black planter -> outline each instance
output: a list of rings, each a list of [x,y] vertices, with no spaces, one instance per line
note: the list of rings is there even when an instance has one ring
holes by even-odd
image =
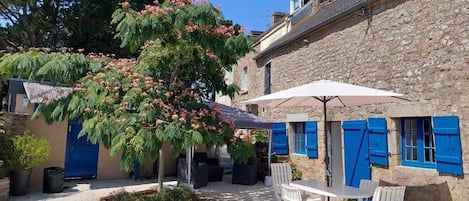
[[[31,171],[26,170],[22,170],[18,171],[14,170],[16,171],[12,171],[10,177],[10,193],[13,197],[14,196],[26,195],[27,193],[28,188],[30,179]]]
[[[59,193],[63,191],[64,185],[64,169],[60,167],[49,167],[44,169],[43,174],[43,193]]]
[[[251,160],[246,164],[239,164],[235,163],[233,166],[232,179],[232,183],[235,184],[249,185],[253,185],[257,183],[257,175],[259,160],[258,158]]]

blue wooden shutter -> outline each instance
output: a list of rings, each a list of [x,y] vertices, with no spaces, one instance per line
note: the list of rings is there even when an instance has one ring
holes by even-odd
[[[317,122],[315,121],[310,121],[305,123],[306,143],[306,152],[308,157],[313,158],[318,158],[318,153],[317,126]]]
[[[368,121],[369,146],[370,163],[385,166],[389,166],[388,157],[388,144],[387,135],[388,131],[386,122],[386,118],[369,118]]]
[[[344,121],[342,127],[344,131],[344,155],[345,177],[345,184],[349,186],[359,187],[360,179],[371,179],[371,169],[369,165],[368,140],[367,124],[366,120],[353,120],[351,121]]]
[[[463,175],[462,155],[460,135],[459,126],[459,121],[457,116],[442,116],[438,117],[433,117],[433,131],[435,139],[435,146],[437,169],[438,172],[456,175]]]
[[[279,123],[274,123],[272,129],[272,153],[274,153],[280,155],[284,155],[288,154],[288,142],[286,132],[286,124],[283,122]]]

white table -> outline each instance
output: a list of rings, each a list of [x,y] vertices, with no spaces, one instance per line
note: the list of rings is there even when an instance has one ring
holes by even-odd
[[[329,197],[347,198],[358,199],[367,198],[372,196],[372,193],[365,190],[349,186],[343,185],[334,185],[328,188],[326,184],[327,183],[314,180],[301,180],[297,181],[290,182],[290,185],[304,191],[312,193]]]

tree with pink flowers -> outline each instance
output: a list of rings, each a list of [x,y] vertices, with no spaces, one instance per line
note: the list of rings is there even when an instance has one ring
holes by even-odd
[[[224,72],[229,71],[239,58],[251,51],[250,38],[243,35],[243,29],[238,25],[233,26],[231,21],[225,19],[219,10],[206,1],[176,0],[156,0],[153,4],[145,6],[143,10],[133,10],[128,2],[122,2],[120,7],[114,11],[112,23],[117,24],[116,35],[122,42],[121,47],[127,46],[138,54],[138,58],[124,58],[116,59],[111,56],[91,54],[86,57],[86,63],[80,53],[62,53],[54,57],[49,53],[36,49],[25,52],[5,55],[0,62],[0,66],[4,71],[15,72],[23,77],[55,83],[63,83],[63,68],[69,69],[75,73],[73,77],[68,77],[67,83],[74,83],[74,92],[68,97],[39,106],[34,115],[43,115],[49,120],[61,121],[67,115],[73,119],[81,119],[83,126],[80,136],[87,136],[93,143],[102,143],[110,148],[112,154],[122,153],[121,167],[125,170],[132,170],[135,161],[143,162],[146,155],[156,160],[164,142],[169,142],[172,146],[172,155],[175,157],[189,148],[203,144],[212,145],[227,144],[232,147],[236,141],[231,122],[224,121],[218,118],[219,111],[204,104],[203,100],[216,93],[233,96],[239,87],[232,85],[227,85],[224,79]],[[38,59],[39,55],[48,55],[48,61]],[[78,57],[82,60],[64,61],[64,59]],[[29,70],[18,72],[18,68],[27,68],[33,66]],[[56,59],[61,59],[56,65],[49,63]],[[37,61],[28,66],[27,61]],[[35,57],[27,59],[28,54]]]

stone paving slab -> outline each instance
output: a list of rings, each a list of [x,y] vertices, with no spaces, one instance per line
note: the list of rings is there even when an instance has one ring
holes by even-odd
[[[23,196],[15,196],[9,197],[11,201],[94,201],[99,201],[100,198],[119,192],[125,191],[130,192],[147,190],[157,188],[157,183],[156,179],[138,181],[134,181],[130,179],[122,179],[118,180],[73,180],[64,182],[66,187],[62,193],[54,193],[50,194],[42,193],[42,187],[40,186],[33,187],[27,195]],[[212,201],[213,200],[230,201],[234,200],[251,201],[273,201],[273,188],[264,186],[263,182],[259,182],[255,185],[251,186],[231,184],[231,175],[224,175],[223,181],[217,182],[209,182],[207,186],[195,190],[195,193],[199,195],[201,198]],[[176,178],[172,177],[165,178],[164,186],[176,186],[177,184]]]

